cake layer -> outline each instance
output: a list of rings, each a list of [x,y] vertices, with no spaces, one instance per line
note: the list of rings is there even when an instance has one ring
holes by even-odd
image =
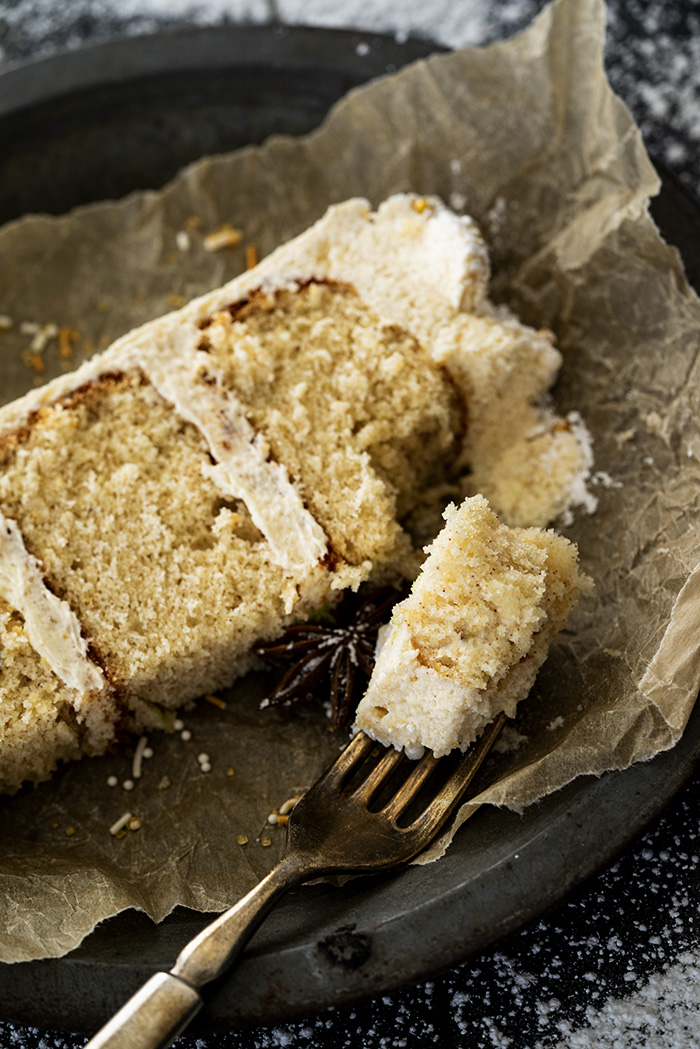
[[[258,292],[216,315],[204,331],[204,341],[215,375],[241,400],[256,431],[265,436],[274,459],[285,464],[308,509],[325,530],[334,556],[356,566],[370,559],[376,567],[405,553],[405,537],[398,523],[418,501],[429,477],[434,483],[449,476],[462,423],[458,399],[446,372],[434,366],[414,337],[394,325],[383,325],[347,284],[310,281],[294,291]]]
[[[576,602],[582,584],[575,547],[559,534],[535,528],[512,529],[500,523],[482,496],[475,496],[445,512],[446,525],[429,549],[429,555],[407,599],[394,608],[392,620],[381,641],[373,674],[357,713],[357,726],[385,744],[404,749],[414,757],[426,746],[439,756],[457,747],[466,748],[499,711],[513,717],[517,705],[529,692],[549,647]]]
[[[56,717],[57,748],[47,746],[45,764],[84,745],[98,685],[134,726],[163,723],[159,712],[225,686],[251,665],[250,648],[372,574],[399,576],[415,561],[397,515],[414,504],[425,472],[442,477],[454,458],[460,413],[452,381],[409,334],[381,322],[349,286],[310,282],[252,296],[198,325],[196,345],[167,359],[159,332],[149,347],[142,336],[124,348],[117,371],[109,351],[91,377],[30,412],[22,425],[0,435],[0,516],[6,527],[0,535],[0,594],[22,613],[37,662],[55,671],[50,686],[32,679],[30,692],[41,709],[69,711],[78,734],[66,742],[65,720]],[[0,735],[0,754],[18,729],[18,683],[3,669],[0,680],[6,729]],[[37,752],[46,734],[47,715],[36,718]],[[246,500],[231,493],[252,489],[255,518]],[[20,557],[26,575],[17,583],[13,553]],[[33,602],[25,602],[28,578],[33,588]],[[38,766],[29,762],[26,775],[34,778]]]
[[[136,726],[162,723],[161,712],[229,683],[251,665],[250,647],[362,581],[414,576],[421,557],[410,537],[424,534],[451,494],[483,488],[508,521],[539,524],[570,506],[588,464],[585,442],[542,401],[561,361],[548,334],[535,332],[488,302],[488,257],[477,227],[434,200],[399,194],[373,212],[366,201],[354,200],[331,209],[316,225],[229,284],[120,338],[102,355],[0,410],[0,596],[19,619],[40,671],[29,675],[29,694],[50,697],[37,723],[37,742],[54,716],[56,749],[46,742],[44,770],[65,750],[105,748],[118,710]],[[0,750],[11,745],[12,725],[32,725],[15,676],[0,670],[0,700],[4,721]],[[32,586],[18,587],[12,559],[17,555]],[[38,765],[28,761],[26,776],[35,777]]]

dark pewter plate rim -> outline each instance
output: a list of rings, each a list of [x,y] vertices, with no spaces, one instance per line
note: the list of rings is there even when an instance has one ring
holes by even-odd
[[[481,810],[461,829],[445,858],[429,867],[412,867],[398,874],[351,880],[341,888],[321,883],[294,892],[273,911],[234,970],[210,990],[207,1007],[191,1030],[193,1034],[292,1019],[371,996],[428,976],[468,958],[543,915],[613,859],[648,827],[695,772],[700,760],[700,710],[695,709],[678,747],[628,770],[579,780],[519,815],[502,810]],[[358,84],[438,49],[429,43],[342,30],[225,25],[220,27],[189,28],[111,41],[9,67],[0,73],[0,120],[31,112],[67,91],[82,94],[107,83],[121,89],[135,81],[195,70],[244,66],[293,70],[302,84],[306,76],[340,69]],[[179,950],[207,921],[200,913],[179,909],[158,926],[132,910],[103,923],[76,950],[64,958],[0,966],[0,1019],[76,1031],[95,1030],[157,968],[169,968]],[[698,283],[700,207],[667,176],[653,213],[668,239],[682,249],[690,277]]]

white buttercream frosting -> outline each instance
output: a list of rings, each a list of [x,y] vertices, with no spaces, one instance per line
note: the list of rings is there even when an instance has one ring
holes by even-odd
[[[17,524],[0,513],[0,595],[23,616],[27,638],[35,651],[44,658],[58,678],[77,694],[73,705],[78,712],[84,698],[108,687],[101,669],[88,657],[87,644],[81,633],[79,622],[69,605],[50,591],[44,579],[38,562],[27,550]]]

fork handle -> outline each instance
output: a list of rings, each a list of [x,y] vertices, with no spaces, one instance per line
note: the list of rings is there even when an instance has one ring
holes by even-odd
[[[295,854],[286,854],[272,871],[252,890],[235,905],[209,925],[184,948],[171,972],[155,974],[86,1045],[83,1049],[167,1049],[197,1013],[203,1002],[198,989],[221,974],[236,958],[276,900],[290,888],[313,876],[315,871]]]

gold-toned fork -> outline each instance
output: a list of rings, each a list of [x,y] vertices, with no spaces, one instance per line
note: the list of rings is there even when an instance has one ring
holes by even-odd
[[[464,755],[446,779],[433,788],[430,781],[441,764],[431,753],[410,764],[409,774],[397,786],[396,777],[408,760],[401,752],[389,747],[374,765],[370,760],[378,745],[363,733],[358,734],[323,775],[297,802],[288,821],[286,849],[278,864],[252,891],[208,926],[183,949],[170,973],[156,973],[88,1043],[84,1049],[167,1049],[203,1005],[200,989],[223,973],[236,958],[274,903],[289,889],[315,877],[336,873],[367,873],[387,870],[407,863],[427,847],[456,810],[476,772],[498,736],[506,718],[499,716]]]

